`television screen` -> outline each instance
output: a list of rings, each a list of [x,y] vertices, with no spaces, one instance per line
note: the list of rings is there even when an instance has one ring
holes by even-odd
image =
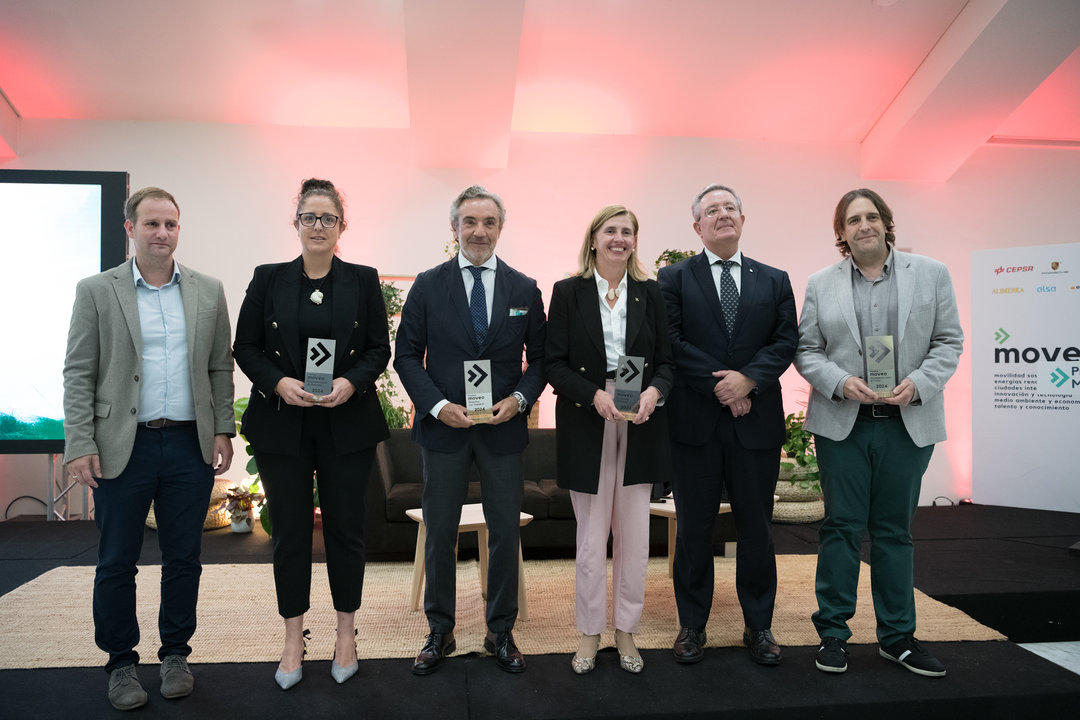
[[[126,255],[126,234],[123,227],[123,207],[128,195],[128,174],[123,172],[0,170],[0,265],[5,276],[0,284],[0,332],[6,350],[0,354],[0,453],[58,453],[63,451],[63,364],[76,282],[80,279],[123,262]]]

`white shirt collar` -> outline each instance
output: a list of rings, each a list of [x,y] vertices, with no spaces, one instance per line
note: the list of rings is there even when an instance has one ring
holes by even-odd
[[[488,259],[478,267],[483,267],[495,271],[497,268],[497,260],[496,255],[493,253]],[[468,267],[472,267],[473,265],[459,250],[458,257],[459,268],[463,270]]]
[[[609,289],[609,283],[594,270],[594,276],[600,297],[606,296]],[[622,296],[626,290],[628,273],[625,270],[622,278],[617,287],[618,296]]]
[[[706,247],[703,249],[711,266],[722,259]],[[732,261],[741,268],[742,263],[741,248],[728,260]]]
[[[133,274],[133,281],[137,287],[141,281],[144,286],[151,287],[144,279],[138,267],[137,263],[133,258],[132,262]],[[173,272],[170,282],[179,283],[180,281],[180,273],[178,265],[174,258],[173,265]]]

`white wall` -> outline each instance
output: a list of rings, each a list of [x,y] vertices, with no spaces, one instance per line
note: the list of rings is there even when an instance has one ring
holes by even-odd
[[[1074,151],[987,147],[978,151],[947,184],[865,182],[858,175],[858,146],[785,145],[742,141],[515,133],[505,171],[413,168],[409,132],[200,124],[22,120],[17,158],[0,164],[4,168],[128,171],[132,189],[155,184],[174,192],[182,209],[178,260],[223,279],[234,321],[254,264],[292,259],[300,250],[290,221],[300,180],[313,175],[332,179],[347,194],[349,227],[342,239],[343,259],[376,266],[383,274],[412,275],[441,261],[449,232],[448,207],[458,190],[477,182],[503,196],[509,215],[497,254],[538,280],[547,299],[552,283],[572,271],[588,220],[603,205],[618,201],[631,207],[641,219],[640,250],[648,265],[664,248],[701,248],[690,222],[689,201],[707,182],[725,182],[740,191],[747,219],[741,246],[746,254],[789,271],[800,308],[808,275],[840,258],[832,246],[831,215],[839,196],[853,187],[872,186],[890,203],[896,216],[898,245],[946,261],[952,272],[965,331],[970,325],[968,254],[972,249],[1076,241],[1080,212],[1073,188],[1080,187],[1080,156]],[[954,499],[971,495],[970,360],[966,353],[946,392],[949,440],[939,445],[923,484],[923,505],[940,495]],[[44,498],[45,457],[0,455],[0,509],[22,494]],[[806,402],[805,384],[792,369],[784,378],[786,405],[793,411]],[[553,403],[549,393],[542,403],[542,425],[552,425]],[[20,500],[10,514],[38,512],[34,504]],[[247,394],[251,385],[237,372],[237,394]],[[17,271],[47,273],[47,266]],[[228,477],[244,477],[239,466]]]

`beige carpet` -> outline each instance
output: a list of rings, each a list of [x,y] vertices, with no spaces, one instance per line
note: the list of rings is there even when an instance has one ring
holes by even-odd
[[[94,645],[91,604],[94,567],[63,567],[52,570],[0,598],[0,669],[104,665],[105,655]],[[284,630],[277,614],[271,566],[267,564],[205,565],[200,595],[198,631],[192,641],[193,663],[278,661]],[[428,628],[423,613],[407,610],[412,568],[409,563],[371,563],[367,567],[363,605],[358,614],[360,658],[412,658],[419,649]],[[529,619],[518,622],[514,636],[524,654],[571,653],[576,647],[578,634],[574,626],[573,560],[528,561],[525,566]],[[818,641],[809,617],[816,608],[813,591],[815,555],[778,556],[779,587],[773,629],[781,645],[814,645]],[[639,648],[669,648],[676,632],[674,596],[665,558],[650,559],[644,614],[636,639]],[[920,639],[931,641],[968,641],[1001,640],[1005,637],[956,610],[916,591]],[[458,564],[457,653],[482,652],[484,618],[477,562]],[[734,590],[734,561],[717,557],[717,587],[708,632],[709,646],[740,645],[742,621]],[[314,566],[311,607],[305,625],[311,629],[308,659],[329,660],[333,651],[334,622],[324,564]],[[144,662],[156,662],[157,637],[156,624],[160,568],[148,565],[139,571],[139,619],[143,638],[138,650]],[[862,566],[858,611],[851,623],[854,643],[875,643],[868,567]],[[602,637],[605,645],[614,644],[611,630]]]

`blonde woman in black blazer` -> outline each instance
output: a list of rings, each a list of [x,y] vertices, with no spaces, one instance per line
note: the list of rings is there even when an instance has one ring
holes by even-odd
[[[312,179],[303,182],[294,221],[302,247],[301,256],[291,262],[257,267],[238,317],[234,350],[236,362],[253,383],[249,404],[242,421],[242,432],[252,445],[267,498],[273,533],[273,561],[279,613],[285,621],[285,643],[275,679],[284,690],[301,681],[304,646],[303,617],[309,606],[313,519],[313,476],[317,474],[330,589],[337,614],[337,638],[331,674],[341,684],[358,670],[354,640],[354,617],[361,600],[365,559],[362,525],[365,490],[377,443],[389,436],[374,384],[388,364],[390,354],[387,320],[377,273],[373,268],[343,262],[334,255],[338,240],[346,225],[341,197],[330,181]],[[304,390],[307,339],[311,337],[335,339],[332,390],[326,395],[314,395]]]
[[[613,585],[615,640],[623,670],[639,674],[644,666],[633,640],[643,605],[649,546],[649,503],[653,483],[666,480],[670,459],[668,432],[663,402],[674,380],[665,305],[656,281],[648,279],[636,256],[638,218],[622,205],[602,208],[590,225],[581,248],[579,273],[555,284],[550,305],[545,352],[546,377],[558,396],[556,405],[558,485],[570,491],[577,521],[576,622],[583,636],[572,660],[572,669],[580,675],[593,670],[601,634],[607,627],[606,550],[609,533],[613,536]],[[613,400],[614,374],[620,354],[644,357],[642,392],[633,418],[628,422],[616,408]]]

